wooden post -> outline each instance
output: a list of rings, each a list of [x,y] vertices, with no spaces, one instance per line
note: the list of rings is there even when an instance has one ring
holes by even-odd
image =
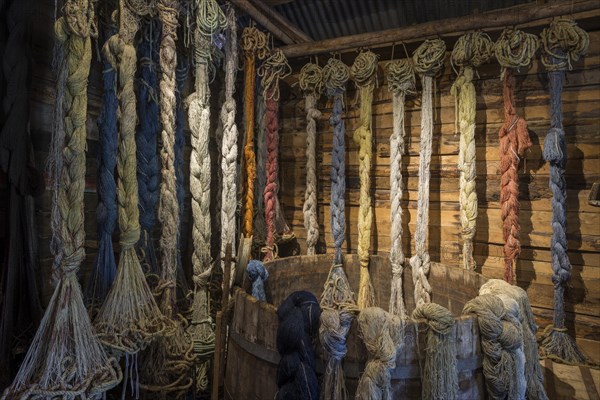
[[[225,266],[223,284],[223,297],[221,310],[217,312],[216,317],[215,342],[215,348],[213,368],[213,376],[211,400],[219,400],[219,389],[221,385],[221,379],[223,375],[224,367],[225,344],[226,340],[229,302],[230,292],[230,284],[232,256],[232,246],[229,242],[226,246],[224,261]]]

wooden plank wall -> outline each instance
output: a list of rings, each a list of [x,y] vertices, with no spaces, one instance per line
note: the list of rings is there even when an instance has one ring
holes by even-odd
[[[563,95],[563,107],[568,147],[567,181],[568,191],[568,228],[569,254],[573,269],[571,284],[566,296],[568,325],[588,354],[600,357],[600,210],[586,202],[592,185],[600,179],[600,33],[597,29],[590,33],[591,46],[587,56],[569,72]],[[537,59],[530,69],[517,72],[516,97],[517,110],[528,122],[533,145],[520,169],[521,237],[523,248],[517,268],[518,284],[527,290],[542,329],[551,321],[553,306],[553,288],[550,250],[551,224],[551,193],[548,186],[549,167],[542,157],[543,144],[549,125],[547,74]],[[502,91],[498,65],[495,61],[478,69],[479,77],[475,79],[477,94],[477,188],[479,212],[474,246],[477,270],[489,277],[501,278],[503,272],[502,227],[499,198],[500,185],[498,132],[503,120]],[[457,169],[459,138],[454,129],[454,99],[450,94],[450,88],[456,76],[447,57],[445,71],[437,81],[434,110],[435,120],[431,174],[428,243],[432,260],[459,267],[462,250],[458,201],[459,173]],[[306,175],[304,102],[297,86],[291,88],[281,106],[280,194],[286,217],[306,252],[302,210]],[[383,62],[379,62],[379,86],[374,92],[373,113],[373,203],[375,210],[372,253],[388,253],[390,244],[389,138],[392,132],[392,104],[387,85],[383,83]],[[409,255],[413,252],[417,205],[420,120],[420,92],[417,98],[409,99],[406,105],[407,153],[403,158],[403,250]],[[359,111],[353,101],[356,92],[351,88],[346,99],[346,174],[347,178],[345,251],[356,253],[359,186],[357,147],[352,140],[352,131],[357,128]],[[318,105],[324,114],[318,124],[318,168],[319,218],[322,246],[332,252],[329,206],[332,130],[328,123],[332,104],[322,97]],[[286,80],[290,83],[297,81],[297,74]],[[294,71],[299,71],[301,65],[294,65]],[[351,63],[354,55],[346,62]]]

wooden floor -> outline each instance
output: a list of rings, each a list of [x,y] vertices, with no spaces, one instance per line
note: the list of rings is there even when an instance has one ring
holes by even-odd
[[[544,370],[546,387],[549,399],[556,400],[563,399],[592,400],[600,400],[600,370],[582,366],[571,366],[559,364],[546,359],[541,361],[542,366]]]

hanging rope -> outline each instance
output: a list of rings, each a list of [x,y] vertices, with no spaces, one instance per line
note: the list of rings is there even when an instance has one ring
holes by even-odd
[[[549,71],[550,113],[550,129],[545,139],[543,157],[550,165],[550,178],[549,183],[552,193],[552,221],[553,235],[551,241],[551,246],[554,292],[554,309],[553,324],[548,326],[544,332],[544,337],[541,347],[544,354],[561,361],[576,364],[585,362],[586,358],[577,346],[575,340],[569,335],[565,326],[564,291],[571,276],[571,265],[568,257],[567,248],[566,182],[564,176],[567,160],[567,151],[562,112],[562,92],[567,68],[571,69],[571,60],[576,61],[587,51],[589,40],[588,34],[576,25],[574,21],[561,19],[552,22],[550,26],[542,31],[541,37],[542,47],[542,62]]]
[[[413,277],[415,302],[417,306],[431,302],[431,287],[427,278],[430,268],[430,258],[425,245],[427,234],[429,211],[429,195],[430,165],[432,149],[433,117],[432,99],[433,95],[433,80],[442,70],[446,47],[442,39],[427,40],[417,48],[413,55],[413,64],[415,71],[421,75],[422,85],[422,103],[420,145],[419,178],[417,216],[415,235],[415,250],[416,254],[411,257],[410,262]]]
[[[130,355],[135,354],[166,329],[168,321],[161,313],[149,288],[142,270],[134,247],[138,243],[140,235],[136,157],[135,129],[136,119],[136,99],[133,86],[136,67],[136,53],[133,45],[135,34],[138,30],[139,16],[146,11],[145,7],[129,9],[124,0],[119,4],[119,32],[111,37],[103,47],[103,52],[113,68],[118,71],[119,125],[119,151],[117,163],[117,193],[121,250],[117,275],[110,291],[95,320],[95,328],[102,343],[116,351]]]
[[[257,199],[254,204],[256,209],[254,214],[253,235],[253,253],[257,254],[256,247],[259,247],[258,252],[266,242],[266,226],[264,200],[264,192],[266,185],[267,176],[266,171],[266,158],[267,154],[266,137],[266,125],[265,121],[266,109],[266,103],[264,99],[261,84],[257,81],[256,100],[256,123],[257,127],[256,150],[256,173],[255,198]]]
[[[392,269],[392,280],[389,309],[391,314],[399,316],[404,320],[407,316],[403,298],[402,283],[402,278],[404,266],[404,255],[402,247],[402,209],[401,205],[402,197],[402,156],[405,152],[405,138],[406,134],[404,124],[405,102],[406,95],[416,95],[416,82],[414,70],[409,59],[391,62],[387,66],[387,75],[388,87],[393,95],[393,130],[390,140],[390,160],[391,236],[390,261]]]
[[[252,294],[257,300],[262,301],[267,301],[265,292],[264,287],[265,282],[268,278],[269,275],[262,262],[258,260],[249,260],[247,267],[247,273],[248,277],[252,283]]]
[[[373,92],[377,79],[376,73],[378,55],[369,51],[364,51],[359,54],[351,68],[350,74],[358,89],[360,97],[360,125],[353,134],[353,140],[359,147],[359,167],[360,189],[358,225],[358,247],[357,251],[360,265],[360,278],[357,305],[361,309],[375,305],[374,292],[369,273],[369,254],[371,242],[371,234],[373,215],[370,192],[371,188],[370,176],[372,165],[372,106]]]
[[[237,189],[236,185],[237,177],[236,167],[238,151],[238,145],[237,141],[238,131],[235,121],[236,111],[236,103],[234,97],[236,73],[238,68],[237,44],[237,31],[235,10],[232,6],[228,6],[227,11],[228,28],[225,43],[225,100],[222,106],[220,115],[223,128],[221,168],[222,172],[222,195],[221,224],[222,229],[221,242],[221,257],[225,259],[226,246],[230,244],[234,250],[236,227]],[[232,262],[231,267],[231,275],[230,288],[234,283],[236,262]]]
[[[53,178],[61,181],[57,184],[56,209],[60,222],[52,226],[61,228],[55,234],[62,248],[56,255],[58,263],[57,275],[58,283],[47,307],[39,328],[11,386],[4,391],[2,399],[30,398],[77,397],[97,397],[117,384],[121,378],[120,370],[114,359],[108,357],[96,338],[84,305],[77,274],[85,255],[84,203],[87,93],[87,83],[92,55],[90,36],[96,36],[93,6],[86,1],[77,2],[69,0],[65,3],[63,16],[56,21],[54,28],[59,48],[58,53],[65,80],[58,79],[57,93],[62,93],[57,104],[57,118],[64,119],[60,126],[65,130],[60,134],[55,135],[53,149],[61,152],[56,155],[61,170],[54,172]],[[57,138],[65,139],[58,143]]]
[[[319,228],[317,208],[317,185],[316,162],[316,146],[317,122],[321,117],[321,113],[317,108],[317,102],[323,88],[323,75],[322,70],[317,64],[311,63],[307,63],[302,67],[299,77],[299,83],[305,97],[305,107],[307,115],[306,141],[307,145],[306,151],[307,165],[306,185],[305,198],[303,207],[304,219],[304,224],[306,231],[307,254],[312,255],[316,254],[315,248],[317,244],[319,236]]]
[[[412,313],[412,320],[425,319],[428,325],[425,360],[421,367],[422,400],[453,400],[458,398],[458,373],[456,364],[455,345],[455,335],[454,331],[455,319],[449,310],[435,303],[426,303],[418,306]]]
[[[525,67],[529,65],[538,47],[538,41],[535,35],[512,29],[505,29],[494,46],[495,55],[502,67],[504,114],[504,121],[499,133],[500,141],[500,164],[499,171],[501,175],[501,216],[503,224],[504,256],[504,279],[510,283],[515,283],[516,261],[520,253],[521,248],[519,239],[520,225],[518,220],[519,208],[518,196],[519,192],[518,171],[520,160],[532,145],[528,132],[526,121],[515,112],[513,89],[514,85],[513,68]]]
[[[158,19],[145,19],[141,28],[142,40],[138,46],[139,68],[137,91],[137,110],[140,117],[136,138],[137,152],[137,171],[141,236],[137,246],[141,262],[147,273],[159,274],[158,263],[152,236],[156,220],[156,208],[159,197],[159,164],[157,156],[157,138],[160,131],[158,96],[158,78],[157,80],[159,38],[161,30]],[[115,109],[112,118],[116,118],[116,94],[114,95]],[[117,134],[115,120],[115,143]],[[114,154],[116,159],[116,147]],[[114,81],[112,89],[114,92]]]
[[[470,270],[475,270],[475,261],[473,257],[473,240],[475,236],[478,204],[477,203],[476,180],[476,154],[475,131],[476,107],[476,94],[475,87],[472,82],[475,68],[488,61],[492,53],[492,42],[487,34],[479,32],[471,32],[460,37],[455,45],[451,55],[452,66],[460,68],[458,76],[451,89],[451,94],[455,97],[456,127],[460,134],[460,138],[458,162],[460,194],[459,198],[463,245],[463,268]]]
[[[291,69],[283,52],[279,49],[274,49],[271,54],[259,68],[258,73],[262,80],[262,88],[266,106],[265,116],[267,157],[266,158],[266,175],[267,177],[264,192],[264,200],[266,228],[266,244],[263,250],[265,254],[264,261],[270,261],[277,257],[277,252],[275,247],[276,223],[276,216],[278,204],[277,199],[278,152],[279,147],[278,103],[280,94],[279,89],[279,81],[291,74]]]

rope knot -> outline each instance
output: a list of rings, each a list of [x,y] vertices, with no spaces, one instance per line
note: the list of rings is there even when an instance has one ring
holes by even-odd
[[[386,71],[387,69],[387,78],[389,90],[395,93],[403,93],[406,95],[414,95],[416,92],[416,80],[413,67],[410,60],[406,59],[394,61],[387,64]]]
[[[329,96],[334,96],[342,94],[346,89],[346,84],[350,76],[350,68],[339,59],[335,58],[330,58],[322,71],[324,84]]]
[[[323,87],[323,72],[321,67],[316,64],[312,63],[306,63],[302,68],[300,72],[299,79],[299,83],[301,90],[305,93],[305,97],[311,95],[317,97],[321,94]]]
[[[572,69],[571,61],[576,61],[587,52],[589,45],[589,34],[576,25],[575,21],[568,19],[559,19],[551,22],[549,27],[545,28],[541,33],[542,51],[541,61],[549,71]]]
[[[446,50],[446,43],[441,39],[429,39],[424,42],[417,48],[413,54],[413,64],[416,72],[423,75],[434,77],[440,74],[444,65],[443,63]]]
[[[350,70],[350,75],[354,81],[358,88],[362,88],[368,86],[375,85],[377,68],[378,55],[370,51],[362,51],[356,58]]]
[[[258,69],[258,75],[262,77],[263,95],[264,99],[271,99],[278,102],[280,96],[279,87],[279,81],[292,73],[291,68],[285,55],[281,49],[274,49],[271,54]]]

